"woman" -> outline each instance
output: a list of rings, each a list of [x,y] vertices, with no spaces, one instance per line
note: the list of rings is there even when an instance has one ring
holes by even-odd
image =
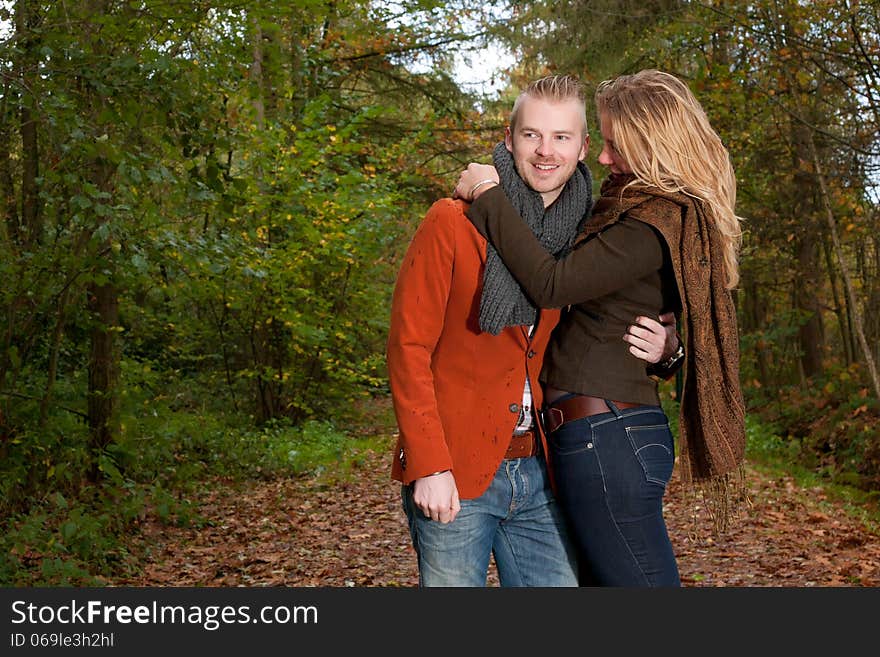
[[[501,186],[484,183],[498,178],[491,166],[471,164],[458,181],[456,196],[477,196],[467,213],[477,229],[491,242],[515,278],[536,304],[546,307],[569,307],[555,330],[541,376],[547,402],[543,414],[558,497],[573,530],[583,570],[591,571],[594,583],[612,586],[680,586],[680,577],[662,511],[663,496],[675,463],[673,437],[658,398],[657,384],[619,338],[636,315],[655,316],[672,309],[680,318],[687,356],[679,426],[681,479],[702,484],[721,492],[718,521],[725,521],[727,477],[741,468],[745,442],[744,409],[738,376],[738,341],[735,312],[730,291],[738,282],[737,257],[741,237],[740,220],[735,213],[735,177],[727,152],[689,88],[674,76],[653,69],[600,83],[595,98],[604,145],[598,161],[610,170],[591,216],[569,255],[557,261],[543,249],[508,201]],[[530,163],[543,172],[554,166],[537,158]]]

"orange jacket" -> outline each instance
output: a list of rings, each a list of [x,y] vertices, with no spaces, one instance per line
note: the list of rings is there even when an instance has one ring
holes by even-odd
[[[392,478],[406,483],[441,470],[452,469],[461,500],[478,497],[488,488],[507,448],[518,419],[526,376],[530,379],[534,408],[540,409],[543,397],[539,377],[548,340],[559,318],[559,310],[541,310],[533,337],[528,338],[528,327],[507,327],[498,336],[480,330],[478,319],[487,243],[464,215],[467,204],[447,198],[434,203],[412,239],[401,266],[393,296],[387,354],[389,380],[400,433],[392,466]]]

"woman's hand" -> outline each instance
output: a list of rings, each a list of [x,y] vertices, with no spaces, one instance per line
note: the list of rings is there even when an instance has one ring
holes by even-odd
[[[470,163],[465,170],[461,173],[457,184],[453,191],[453,198],[458,198],[467,201],[474,201],[483,192],[499,183],[499,177],[494,166],[490,165],[475,163]]]

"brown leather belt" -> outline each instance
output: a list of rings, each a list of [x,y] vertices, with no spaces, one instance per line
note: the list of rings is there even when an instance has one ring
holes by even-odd
[[[612,412],[603,398],[584,395],[576,395],[550,404],[543,414],[546,433],[551,433],[567,422],[598,414]],[[640,406],[641,404],[611,400],[620,410]]]
[[[524,433],[512,436],[510,444],[503,458],[508,459],[525,458],[535,456],[538,452],[538,442],[534,431],[529,431]]]

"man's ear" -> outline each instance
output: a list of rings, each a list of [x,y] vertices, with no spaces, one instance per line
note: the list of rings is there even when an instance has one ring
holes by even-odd
[[[582,161],[584,160],[589,150],[590,140],[590,136],[588,132],[584,139],[581,149],[579,160]]]
[[[512,153],[513,151],[512,135],[509,125],[505,129],[505,145],[508,151]]]

